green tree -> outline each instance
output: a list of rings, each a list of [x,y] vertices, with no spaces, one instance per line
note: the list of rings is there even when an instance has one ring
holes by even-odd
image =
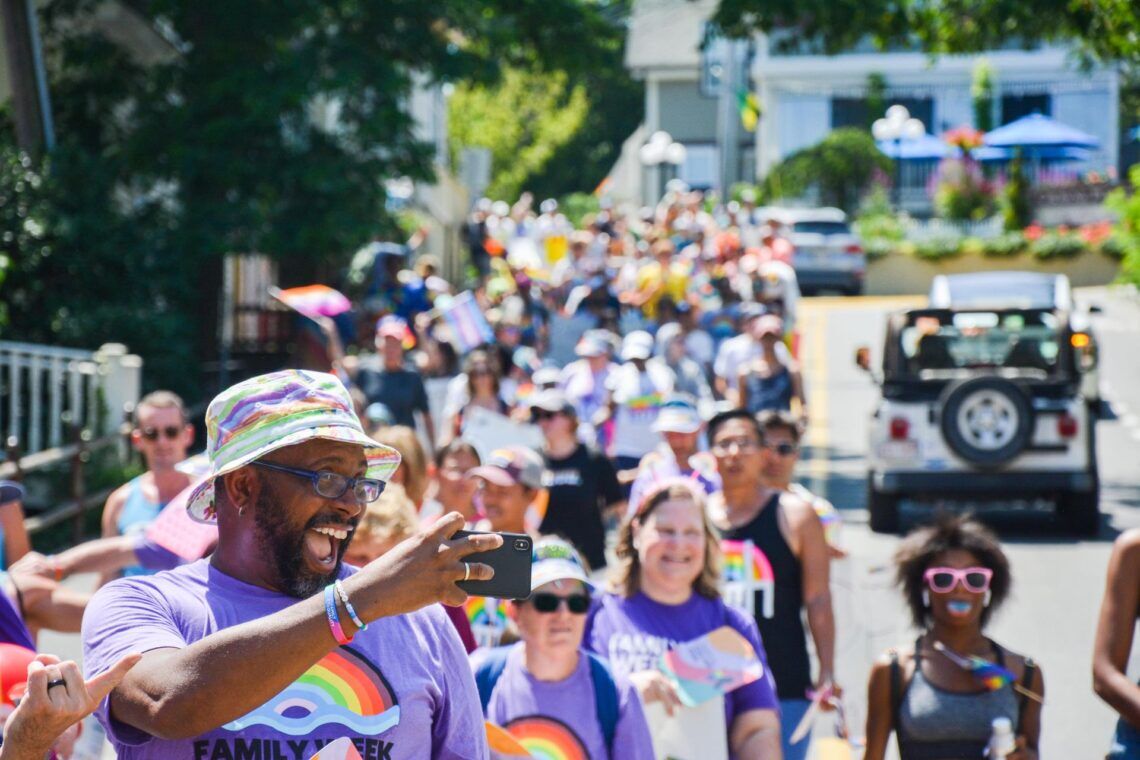
[[[975,63],[972,73],[971,90],[971,96],[974,119],[974,127],[981,132],[990,132],[993,128],[994,92],[994,80],[993,69],[987,59],[983,58]]]
[[[867,118],[866,129],[870,130],[874,121],[883,117],[887,106],[886,100],[887,84],[886,76],[879,72],[872,72],[867,76],[866,94]]]
[[[159,29],[170,44],[169,54],[142,65],[99,35],[96,25],[74,21],[97,13],[98,0],[56,0],[40,10],[59,145],[45,165],[27,168],[42,179],[46,223],[40,244],[10,244],[16,230],[5,229],[5,254],[12,261],[1,299],[8,305],[12,334],[29,339],[91,347],[108,338],[125,342],[147,359],[147,385],[166,385],[195,396],[201,362],[213,360],[222,256],[228,252],[262,251],[281,260],[283,285],[333,277],[360,243],[392,226],[385,212],[384,178],[431,178],[431,148],[418,140],[407,106],[417,75],[428,82],[494,82],[502,67],[577,72],[591,62],[594,40],[605,39],[613,23],[589,0],[286,0],[231,0],[225,3],[166,0],[130,4],[146,26]]]
[[[1135,67],[1140,61],[1140,4],[1126,0],[1035,0],[944,0],[936,3],[925,0],[720,0],[714,19],[729,35],[742,36],[756,30],[780,30],[779,44],[786,48],[805,46],[827,53],[841,52],[868,36],[883,48],[897,45],[916,46],[931,53],[956,53],[984,51],[1012,42],[1028,46],[1038,41],[1078,40],[1088,53],[1105,60],[1119,60]]]
[[[449,140],[454,158],[466,147],[490,148],[492,160],[492,178],[486,193],[489,197],[514,201],[525,187],[528,179],[542,172],[561,147],[569,143],[585,122],[589,106],[584,85],[568,86],[568,77],[563,72],[529,72],[518,69],[511,69],[505,72],[500,82],[492,86],[470,85],[457,88],[449,100]]]
[[[818,144],[793,153],[772,169],[764,179],[763,190],[766,199],[801,196],[812,188],[818,189],[822,203],[853,212],[863,194],[870,188],[875,177],[890,170],[891,162],[878,148],[870,135],[862,129],[850,127],[833,130]]]

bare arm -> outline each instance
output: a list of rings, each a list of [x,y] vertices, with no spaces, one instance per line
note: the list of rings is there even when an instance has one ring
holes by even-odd
[[[742,369],[738,375],[735,389],[726,387],[724,395],[726,400],[733,404],[734,407],[742,408],[746,408],[749,398],[749,396],[746,379],[751,368],[747,367]]]
[[[780,721],[776,711],[767,709],[751,709],[735,717],[731,726],[730,741],[733,756],[741,760],[782,760]]]
[[[135,552],[136,536],[113,536],[88,541],[66,550],[58,555],[46,556],[31,551],[10,569],[15,574],[29,574],[51,579],[62,579],[78,573],[113,573],[138,561]]]
[[[801,372],[797,366],[790,369],[790,376],[792,392],[792,398],[798,401],[799,407],[798,413],[802,421],[806,423],[808,416],[808,410]]]
[[[277,694],[335,646],[320,594],[271,615],[219,631],[181,649],[159,649],[148,652],[112,694],[111,711],[114,718],[156,737],[173,739],[193,737],[242,716]],[[436,601],[460,605],[467,597],[454,583],[464,577],[462,559],[473,552],[497,548],[502,539],[494,535],[474,536],[454,541],[446,539],[463,525],[463,517],[454,512],[405,541],[342,583],[358,613],[365,622],[418,609]],[[471,562],[470,578],[484,580],[494,576],[491,567]],[[357,631],[347,613],[338,603],[341,623],[349,637]]]
[[[814,509],[802,499],[787,494],[782,497],[782,504],[794,499],[794,507],[784,511],[789,516],[790,526],[797,538],[802,574],[803,604],[819,661],[819,673],[816,686],[821,686],[833,680],[834,668],[835,623],[830,592],[830,557],[822,525]]]
[[[21,501],[11,501],[0,506],[0,530],[2,530],[4,539],[5,559],[9,566],[27,554],[30,549],[30,542],[24,524],[24,514]]]
[[[10,575],[10,580],[19,590],[23,600],[23,611],[26,624],[33,630],[47,629],[67,633],[76,633],[80,631],[83,614],[91,595],[66,588],[55,581],[36,576],[20,576]]]
[[[1093,657],[1093,685],[1095,693],[1132,725],[1140,728],[1140,687],[1128,678],[1126,670],[1133,643],[1134,629],[1140,606],[1140,530],[1132,530],[1121,535],[1115,542],[1108,566],[1106,586],[1095,637]]]
[[[890,666],[888,657],[881,657],[872,667],[868,684],[865,752],[862,760],[884,760],[892,729],[893,714],[890,691]]]

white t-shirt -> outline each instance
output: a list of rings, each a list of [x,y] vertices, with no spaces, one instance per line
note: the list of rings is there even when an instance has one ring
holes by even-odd
[[[673,390],[675,382],[674,374],[667,366],[655,362],[647,365],[645,372],[640,372],[633,363],[622,364],[610,377],[607,384],[616,405],[614,424],[613,452],[615,456],[642,457],[654,448],[659,439],[659,435],[652,430],[665,396]]]

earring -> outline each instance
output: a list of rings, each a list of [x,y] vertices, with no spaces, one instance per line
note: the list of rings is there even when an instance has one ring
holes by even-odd
[[[930,598],[928,590],[923,589],[922,594],[922,599],[923,605],[926,609],[930,607]]]
[[[238,509],[238,514],[241,518],[244,514],[244,506],[239,506]]]
[[[992,592],[987,589],[984,595],[983,600],[983,606],[987,608],[990,604],[992,597]]]

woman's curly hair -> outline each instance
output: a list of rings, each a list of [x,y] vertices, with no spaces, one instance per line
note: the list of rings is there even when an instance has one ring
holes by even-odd
[[[992,615],[1008,597],[1012,581],[1009,563],[995,534],[979,522],[967,516],[941,516],[933,524],[915,529],[905,537],[895,554],[896,581],[902,590],[914,624],[920,628],[926,628],[930,621],[930,611],[923,602],[922,594],[926,586],[924,575],[940,555],[952,550],[964,550],[975,556],[979,564],[993,572],[990,588],[991,596],[990,603],[982,610],[981,625],[985,626]]]

